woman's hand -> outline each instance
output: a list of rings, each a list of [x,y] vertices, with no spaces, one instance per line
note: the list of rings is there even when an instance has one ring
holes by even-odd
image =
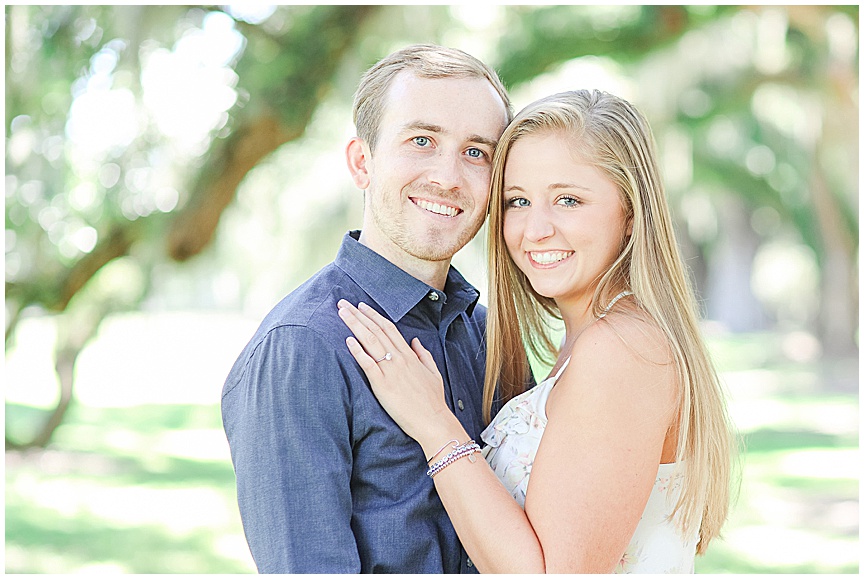
[[[455,417],[446,405],[444,398],[443,380],[432,356],[422,345],[418,339],[414,337],[410,347],[394,324],[382,316],[371,307],[361,302],[356,308],[345,300],[340,300],[338,304],[340,317],[355,335],[345,340],[349,350],[369,379],[373,392],[385,410],[404,431],[423,446],[440,444],[452,430]]]

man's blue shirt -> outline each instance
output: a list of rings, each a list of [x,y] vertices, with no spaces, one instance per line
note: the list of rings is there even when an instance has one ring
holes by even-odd
[[[269,313],[230,371],[222,393],[222,415],[236,474],[238,501],[245,533],[259,573],[345,572],[400,573],[449,573],[474,572],[426,472],[426,460],[419,445],[405,434],[380,406],[344,341],[351,333],[338,316],[336,303],[343,298],[356,305],[362,300],[393,321],[408,341],[417,336],[433,356],[444,380],[445,399],[470,436],[478,441],[483,425],[481,409],[485,361],[486,308],[477,304],[478,292],[451,267],[443,293],[423,283],[356,241],[359,232],[347,233],[335,260],[286,297]]]

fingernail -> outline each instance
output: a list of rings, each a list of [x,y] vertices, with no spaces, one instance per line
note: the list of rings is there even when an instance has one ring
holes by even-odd
[[[342,308],[344,307],[347,302],[343,299],[340,299],[337,303],[337,308],[341,309]]]

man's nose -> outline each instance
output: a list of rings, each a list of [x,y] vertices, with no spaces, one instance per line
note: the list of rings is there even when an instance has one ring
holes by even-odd
[[[453,190],[462,187],[463,176],[460,155],[458,152],[446,151],[441,150],[432,160],[431,165],[427,174],[429,182],[445,190]]]

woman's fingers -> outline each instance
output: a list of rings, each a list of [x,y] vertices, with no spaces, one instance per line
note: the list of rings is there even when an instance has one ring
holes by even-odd
[[[356,308],[345,300],[339,300],[338,304],[340,317],[354,334],[354,339],[350,338],[346,341],[352,354],[370,379],[383,375],[384,368],[380,364],[395,365],[414,368],[413,373],[419,369],[413,365],[418,360],[430,374],[440,375],[433,357],[421,344],[418,338],[414,338],[410,347],[395,325],[368,305],[361,302]],[[388,354],[399,354],[399,360],[382,359]]]
[[[358,303],[358,310],[369,318],[369,320],[379,326],[395,345],[400,346],[404,343],[407,349],[408,345],[394,323],[379,313],[374,308],[363,302]]]
[[[348,337],[346,340],[346,344],[350,352],[361,368],[370,378],[377,373],[380,373],[380,369],[374,359],[370,356],[366,352],[359,342],[353,337]]]
[[[394,349],[393,344],[382,328],[362,312],[344,300],[339,300],[339,315],[353,333],[358,342],[362,345],[366,352],[378,359]]]
[[[345,300],[339,300],[338,304],[340,315],[364,347],[375,348],[376,341],[382,345],[384,349],[379,353],[377,349],[367,350],[372,354],[378,354],[378,358],[386,354],[386,352],[407,354],[410,348],[396,326],[389,320],[380,314],[370,306],[360,301],[357,308]],[[351,319],[351,314],[361,325],[353,325],[347,322]],[[365,328],[370,334],[364,333],[361,328]]]
[[[379,328],[387,337],[394,348],[392,352],[399,352],[404,354],[408,354],[410,350],[410,346],[392,321],[383,316],[370,306],[364,302],[360,302],[357,307],[357,312],[377,328]]]
[[[427,369],[433,372],[438,372],[437,365],[432,355],[422,344],[419,338],[414,338],[411,343],[411,347],[422,363]]]

